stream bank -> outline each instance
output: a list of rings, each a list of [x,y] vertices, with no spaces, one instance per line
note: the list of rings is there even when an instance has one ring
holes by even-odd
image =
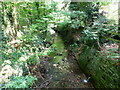
[[[78,55],[78,59],[79,65],[84,72],[88,75],[91,75],[92,79],[93,80],[91,80],[95,87],[98,88],[118,88],[120,87],[119,82],[119,68],[116,63],[118,62],[118,61],[117,57],[115,60],[115,58],[113,59],[109,57],[106,56],[109,56],[104,54],[106,53],[100,53],[100,50],[99,52],[93,48],[83,47],[81,51],[81,53],[82,54]]]
[[[95,88],[120,88],[119,79],[120,73],[119,64],[120,60],[119,55],[119,51],[114,51],[118,49],[113,47],[115,46],[119,47],[118,46],[115,42],[110,44],[110,45],[107,43],[105,44],[108,44],[106,47],[102,46],[103,49],[97,49],[100,47],[98,46],[93,47],[95,43],[97,46],[96,42],[89,41],[85,40],[82,41],[82,36],[80,30],[73,30],[70,31],[68,28],[68,31],[60,31],[65,29],[64,28],[60,28],[59,32],[58,32],[64,41],[65,44],[67,48],[72,51],[71,53],[73,54],[70,54],[76,58],[79,65],[78,65],[87,76],[91,76],[91,81]],[[85,43],[85,42],[89,42],[90,43]],[[73,31],[75,31],[75,33],[73,33]],[[65,32],[64,33],[64,34],[61,33]],[[109,47],[113,46],[112,47],[112,48]],[[84,38],[86,37],[85,35]],[[72,34],[71,32],[72,31]]]

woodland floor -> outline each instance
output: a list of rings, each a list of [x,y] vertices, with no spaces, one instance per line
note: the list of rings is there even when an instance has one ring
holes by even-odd
[[[86,83],[83,82],[83,80],[87,78],[84,73],[83,73],[79,67],[75,58],[70,51],[66,51],[68,52],[68,54],[67,58],[66,58],[57,64],[49,64],[49,70],[45,73],[43,75],[44,79],[40,79],[37,81],[35,86],[33,87],[36,88],[94,88],[92,84],[90,82]]]

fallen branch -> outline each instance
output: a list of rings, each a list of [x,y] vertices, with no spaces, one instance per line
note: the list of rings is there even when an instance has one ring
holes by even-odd
[[[50,78],[42,83],[39,88],[46,88],[50,82],[50,81],[52,78],[51,76]]]
[[[84,46],[84,45],[83,43],[80,47],[79,49],[78,47],[78,52],[75,56],[77,57],[81,52],[81,50]]]

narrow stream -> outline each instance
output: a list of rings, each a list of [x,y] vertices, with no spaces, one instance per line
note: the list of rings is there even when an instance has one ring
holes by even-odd
[[[75,58],[70,51],[65,49],[64,43],[61,38],[61,37],[57,35],[55,39],[54,44],[55,44],[57,49],[56,52],[59,54],[51,54],[51,57],[54,57],[52,61],[49,62],[49,67],[50,67],[47,73],[46,72],[46,77],[42,82],[38,82],[36,86],[36,88],[93,88],[93,86],[90,82],[86,83],[83,82],[84,79],[87,79],[85,75],[80,69]]]

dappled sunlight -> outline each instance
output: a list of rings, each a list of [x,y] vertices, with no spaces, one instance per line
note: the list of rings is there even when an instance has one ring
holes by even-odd
[[[17,32],[18,39],[19,37],[20,39],[23,35],[23,33],[19,31],[20,32]]]
[[[25,61],[26,63],[27,59],[29,59],[30,55],[22,55],[19,59],[19,61]],[[33,54],[32,53],[32,55],[33,55]]]
[[[23,70],[19,67],[15,69],[9,65],[4,65],[6,66],[3,66],[2,70],[0,72],[0,77],[2,78],[0,78],[2,82],[8,83],[6,82],[10,81],[10,77],[13,75],[20,76],[22,76],[23,71],[21,71]],[[5,61],[10,64],[10,60],[9,62],[7,61],[9,60]]]
[[[120,52],[119,50],[118,52],[119,45],[115,43],[113,44],[108,45],[108,44],[105,43],[103,46],[102,51],[101,49],[102,54],[108,57],[108,58],[112,58],[112,60],[114,60],[118,61],[118,59],[120,59],[119,51]]]
[[[106,17],[108,19],[116,20],[115,21],[117,24],[118,22],[118,2],[115,2],[111,3],[109,5],[105,6],[101,6],[101,10],[100,8],[99,13],[103,13]]]
[[[119,45],[115,43],[113,44],[107,45],[106,43],[102,46],[106,49],[109,50],[110,49],[114,49],[118,50]]]

